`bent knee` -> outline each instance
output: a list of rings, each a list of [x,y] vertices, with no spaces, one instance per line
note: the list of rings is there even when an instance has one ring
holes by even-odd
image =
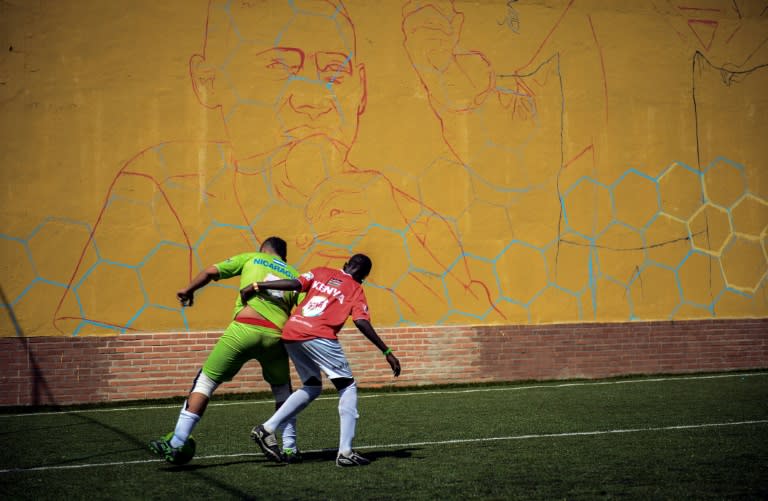
[[[344,389],[355,383],[354,378],[336,378],[331,380],[337,390],[339,391]]]
[[[320,395],[322,391],[322,387],[317,385],[306,385],[301,388],[301,391],[304,391],[308,396],[310,401],[312,401]]]
[[[190,393],[199,393],[205,395],[209,400],[213,393],[220,383],[219,383],[211,378],[201,369],[198,374],[193,383],[192,390],[191,388]]]

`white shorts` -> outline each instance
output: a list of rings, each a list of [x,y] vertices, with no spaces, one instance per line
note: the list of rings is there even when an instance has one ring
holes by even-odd
[[[353,378],[349,364],[339,341],[325,338],[317,338],[306,341],[296,342],[285,342],[284,345],[295,367],[301,381],[304,382],[314,377],[321,382],[321,371],[331,380],[339,378]]]

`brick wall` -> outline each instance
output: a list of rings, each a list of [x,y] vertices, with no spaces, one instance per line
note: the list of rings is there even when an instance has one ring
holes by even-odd
[[[370,387],[396,384],[400,386],[476,382],[585,378],[596,378],[632,374],[711,372],[745,369],[768,368],[768,319],[526,326],[445,326],[379,329],[380,334],[396,352],[403,365],[403,373],[395,384],[384,358],[363,336],[353,329],[343,330],[341,338],[359,384]],[[164,333],[99,337],[60,337],[0,338],[0,405],[59,405],[172,397],[186,394],[194,377],[219,333]],[[248,363],[235,380],[220,387],[217,393],[267,391],[268,387],[261,378],[258,363]]]

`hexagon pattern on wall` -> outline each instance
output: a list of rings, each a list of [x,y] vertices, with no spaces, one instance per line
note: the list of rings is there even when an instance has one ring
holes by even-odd
[[[386,246],[395,256],[402,247],[415,251],[381,265],[386,280],[370,285],[391,298],[395,308],[408,308],[404,298],[426,282],[435,280],[433,289],[446,291],[444,322],[465,321],[471,323],[508,318],[504,310],[527,311],[528,321],[541,321],[559,311],[550,302],[564,300],[562,311],[568,321],[591,320],[609,312],[625,312],[627,320],[648,318],[661,309],[664,318],[675,318],[677,312],[700,310],[716,314],[719,298],[759,294],[768,277],[768,224],[765,220],[768,202],[745,190],[739,165],[720,158],[700,172],[675,162],[653,179],[632,167],[608,186],[585,176],[562,190],[562,236],[541,248],[526,242],[523,234],[506,243],[484,229],[488,227],[458,210],[459,220],[451,223],[461,239],[468,239],[464,254],[439,256],[459,268],[467,258],[481,271],[483,287],[478,286],[472,297],[489,296],[497,309],[478,304],[458,304],[451,302],[452,290],[460,286],[447,275],[428,278],[417,274],[422,257],[410,231],[371,225],[357,244]],[[183,315],[183,311],[167,299],[172,290],[159,294],[155,290],[163,285],[153,257],[177,253],[179,262],[185,252],[179,243],[166,241],[147,249],[140,261],[122,262],[120,248],[89,240],[89,224],[52,217],[44,219],[28,236],[0,235],[4,253],[16,262],[12,287],[5,288],[6,307],[27,311],[22,305],[37,282],[63,291],[70,277],[46,266],[53,243],[58,252],[67,252],[66,237],[87,243],[83,266],[70,285],[72,297],[82,311],[90,294],[110,294],[110,284],[118,275],[134,288],[114,293],[114,324],[80,321],[73,333],[118,333],[146,327],[161,311],[165,315]],[[216,252],[208,247],[220,232],[243,232],[241,227],[212,222],[192,248],[200,267]],[[476,200],[467,203],[484,209],[486,217],[509,225],[504,207]],[[672,203],[668,190],[674,185],[678,190],[683,180],[695,182],[684,203]],[[584,268],[584,274],[569,273],[560,284],[558,268],[561,257],[565,266]],[[424,213],[413,220],[413,228],[435,223],[433,216]],[[495,251],[490,259],[471,254],[482,250],[485,242]],[[634,214],[624,206],[642,204],[643,210]],[[231,295],[234,285],[215,284]],[[612,283],[622,293],[610,292]],[[692,201],[702,195],[697,208]],[[732,183],[726,190],[721,183]],[[130,201],[114,200],[117,205]],[[638,190],[629,186],[639,182]]]
[[[483,190],[492,191],[497,180],[485,181],[460,162],[444,161],[427,166],[411,179],[421,200],[438,200],[437,204],[400,219],[376,206],[369,212],[336,219],[332,232],[311,221],[304,230],[305,244],[290,261],[301,264],[308,253],[324,248],[346,254],[364,246],[381,246],[391,258],[380,265],[381,277],[367,285],[371,295],[399,312],[399,324],[418,323],[421,319],[408,303],[409,296],[429,293],[442,314],[439,322],[456,323],[673,319],[692,311],[716,315],[722,298],[764,295],[768,271],[768,200],[749,191],[744,166],[721,156],[700,169],[675,161],[654,176],[660,166],[628,166],[613,180],[584,176],[558,188],[560,220],[551,222],[555,238],[515,227],[514,196],[497,190],[498,200],[485,197]],[[94,237],[91,223],[49,216],[28,234],[0,234],[0,248],[5,259],[14,264],[3,288],[3,305],[18,314],[34,316],[40,297],[67,290],[71,309],[80,313],[69,333],[111,334],[150,329],[154,319],[178,317],[187,328],[200,310],[185,311],[172,301],[174,289],[160,278],[165,270],[157,262],[183,262],[188,250],[196,270],[226,255],[227,249],[219,247],[220,235],[236,235],[252,245],[251,227],[270,234],[276,222],[299,220],[305,209],[286,195],[288,202],[279,206],[256,172],[243,181],[254,185],[246,191],[265,203],[246,225],[230,221],[226,212],[200,222],[199,238],[187,244],[179,233],[172,214],[158,211],[151,197],[115,196],[109,200],[102,217],[113,230]],[[223,64],[217,85],[227,86],[238,98],[233,109],[248,107],[270,110],[276,103],[256,100],[231,82],[239,66],[252,64],[246,50],[250,35],[233,21],[233,34],[240,42]],[[94,294],[111,298],[110,323],[86,320],[88,298]],[[477,112],[468,116],[487,139],[487,155],[492,158],[502,148],[489,119]],[[152,239],[122,238],[132,225],[131,215],[140,211],[155,222]],[[236,285],[217,282],[199,293],[213,299],[208,305],[230,305]],[[51,253],[68,253],[82,264],[74,277],[49,265]],[[390,188],[381,176],[371,176],[365,187],[378,194]],[[465,266],[472,266],[477,280],[466,285],[455,280]],[[136,178],[134,193],[154,193],[154,187]],[[529,163],[521,176],[534,178],[535,162]],[[431,272],[430,266],[435,260],[445,265],[442,273]],[[274,83],[277,95],[287,93],[286,83]],[[436,239],[427,250],[422,244],[426,234]],[[353,182],[344,189],[359,195],[360,186]],[[461,244],[460,249],[442,243],[456,237]],[[152,152],[163,167],[162,147]],[[222,155],[221,173],[232,169]],[[225,181],[218,175],[209,180],[211,186]],[[120,291],[111,286],[116,280],[125,285]],[[176,189],[191,189],[178,179]],[[355,233],[344,226],[354,219]],[[335,190],[340,187],[326,185],[319,189]],[[338,263],[335,253],[327,262]]]

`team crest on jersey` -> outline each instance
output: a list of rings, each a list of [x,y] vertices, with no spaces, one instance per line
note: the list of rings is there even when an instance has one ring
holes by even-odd
[[[302,308],[302,315],[306,317],[316,317],[322,314],[327,307],[329,302],[327,296],[318,295],[311,298]]]

